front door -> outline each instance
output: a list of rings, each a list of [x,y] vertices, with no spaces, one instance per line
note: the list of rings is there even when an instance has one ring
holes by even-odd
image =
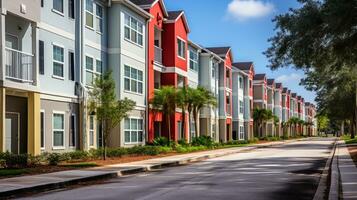
[[[20,130],[20,114],[18,113],[6,113],[6,121],[5,128],[6,126],[5,146],[5,150],[12,153],[19,154],[19,148],[20,140],[19,136]]]

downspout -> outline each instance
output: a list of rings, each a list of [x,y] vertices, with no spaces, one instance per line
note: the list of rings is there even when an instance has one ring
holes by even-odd
[[[87,145],[86,128],[86,115],[87,117],[86,105],[87,93],[85,85],[83,84],[84,80],[83,64],[84,62],[84,33],[84,11],[84,5],[83,0],[81,1],[77,1],[79,5],[78,6],[78,10],[77,15],[79,26],[79,51],[78,53],[79,57],[78,61],[79,71],[79,77],[77,77],[79,81],[78,83],[79,83],[81,93],[81,97],[79,99],[83,107],[82,110],[82,120],[81,124],[82,128],[82,150],[86,150],[88,149]]]
[[[146,38],[145,42],[146,44],[145,48],[146,58],[146,69],[145,73],[146,73],[145,79],[146,89],[145,96],[146,94],[146,111],[145,115],[146,119],[146,124],[145,128],[146,130],[145,134],[146,142],[150,141],[149,140],[149,110],[150,112],[149,105],[149,95],[148,90],[149,92],[149,86],[148,82],[149,78],[149,67],[150,61],[148,47],[149,49],[149,23],[151,20],[151,18],[146,21]],[[155,134],[154,132],[153,134]]]

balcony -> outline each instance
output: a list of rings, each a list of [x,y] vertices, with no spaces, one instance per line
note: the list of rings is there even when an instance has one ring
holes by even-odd
[[[155,46],[154,50],[155,49],[154,53],[155,57],[156,58],[154,58],[156,62],[160,63],[161,65],[162,61],[162,49],[159,47]]]
[[[33,62],[34,56],[31,54],[13,49],[9,48],[5,48],[5,57],[6,75],[6,79],[9,79],[13,81],[24,83],[28,83],[32,84],[34,82],[33,69]]]

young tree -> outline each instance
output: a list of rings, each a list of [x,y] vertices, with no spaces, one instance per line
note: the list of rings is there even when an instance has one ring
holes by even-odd
[[[318,115],[317,120],[318,131],[320,134],[322,130],[323,131],[326,132],[329,126],[329,122],[330,124],[328,117],[325,115]]]
[[[127,117],[129,112],[134,109],[136,103],[133,101],[126,98],[122,100],[117,100],[115,93],[115,83],[112,77],[112,72],[111,71],[104,73],[102,77],[98,77],[95,81],[92,88],[89,92],[89,101],[88,105],[89,111],[95,113],[98,122],[102,123],[103,129],[103,159],[106,160],[106,147],[108,143],[108,139],[112,130],[119,125],[122,120]]]
[[[263,130],[262,129],[263,123],[265,123],[267,121],[272,119],[273,117],[272,111],[270,110],[265,109],[255,108],[253,112],[253,118],[258,130],[258,137],[261,137],[262,135]]]
[[[288,122],[289,122],[289,124],[293,125],[293,135],[296,136],[297,136],[297,126],[300,120],[300,119],[296,117],[291,117],[293,118],[290,118]]]
[[[150,101],[151,110],[155,112],[162,112],[165,117],[166,117],[166,121],[168,125],[168,128],[169,144],[172,139],[171,136],[171,121],[170,119],[173,114],[175,114],[176,110],[177,102],[177,92],[175,87],[169,86],[165,86],[160,89],[161,90],[156,90],[154,94],[154,96]]]
[[[334,102],[333,107],[339,108],[343,108],[347,105],[353,113],[351,118],[351,112],[346,112],[339,120],[351,119],[353,130],[357,125],[357,69],[356,65],[357,61],[357,35],[355,27],[357,26],[357,1],[351,0],[298,0],[302,5],[295,9],[290,9],[287,13],[279,15],[274,19],[276,26],[276,35],[270,39],[271,46],[265,53],[270,61],[270,68],[275,69],[288,66],[293,66],[298,69],[302,69],[307,73],[308,89],[316,91],[318,94],[319,111],[331,113],[330,103]],[[339,96],[345,85],[353,89],[346,89],[348,98],[343,101],[333,101],[337,99],[342,100]],[[354,138],[355,130],[350,134]],[[348,104],[352,99],[354,102]]]
[[[198,132],[198,128],[197,123],[198,119],[198,115],[201,109],[206,106],[216,106],[217,104],[216,98],[214,96],[211,92],[206,89],[202,87],[198,87],[197,89],[192,90],[192,92],[190,94],[192,105],[192,109],[195,127],[195,131],[197,135]]]

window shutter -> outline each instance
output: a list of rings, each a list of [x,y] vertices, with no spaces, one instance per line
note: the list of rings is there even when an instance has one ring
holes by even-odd
[[[40,40],[39,43],[39,73],[43,75],[44,73],[44,42]]]

